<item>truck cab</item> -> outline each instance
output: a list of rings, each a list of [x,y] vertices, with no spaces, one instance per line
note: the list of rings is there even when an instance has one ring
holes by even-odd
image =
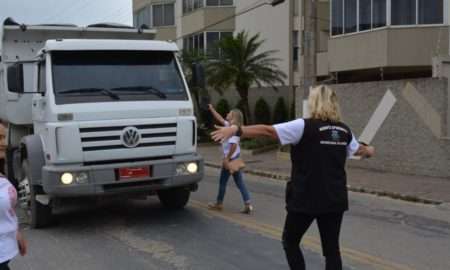
[[[17,181],[21,205],[28,210],[32,227],[46,226],[51,220],[53,205],[67,198],[97,197],[107,195],[158,195],[162,203],[169,208],[183,208],[188,201],[189,196],[203,176],[203,159],[197,152],[196,125],[190,93],[176,56],[177,46],[170,42],[150,40],[155,32],[127,28],[52,26],[26,26],[4,25],[0,67],[0,117],[9,121],[8,140],[8,176]]]

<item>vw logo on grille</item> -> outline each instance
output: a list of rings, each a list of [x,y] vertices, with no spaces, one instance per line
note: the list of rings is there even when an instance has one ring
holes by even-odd
[[[133,127],[129,127],[125,128],[121,137],[121,138],[123,145],[129,148],[133,148],[137,146],[139,143],[141,138],[141,134],[139,132],[137,128]]]

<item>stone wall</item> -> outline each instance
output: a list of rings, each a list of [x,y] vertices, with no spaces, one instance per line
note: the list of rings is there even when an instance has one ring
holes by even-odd
[[[390,112],[371,142],[376,148],[376,157],[370,160],[361,161],[353,160],[349,162],[350,166],[360,167],[382,171],[442,177],[450,179],[450,141],[446,133],[448,120],[446,115],[449,108],[448,99],[447,80],[425,78],[421,79],[341,84],[331,85],[338,95],[344,120],[352,129],[356,137],[359,137],[386,93],[389,89],[395,97],[396,101]],[[301,110],[303,93],[300,90],[297,94],[297,115]]]

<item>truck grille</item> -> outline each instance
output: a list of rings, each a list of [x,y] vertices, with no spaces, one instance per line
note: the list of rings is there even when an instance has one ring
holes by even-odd
[[[140,141],[134,148],[165,146],[176,145],[177,127],[177,123],[165,123],[163,124],[130,125],[126,126],[122,125],[118,126],[96,127],[84,127],[79,129],[82,143],[82,150],[86,152],[104,150],[130,149],[130,147],[125,146],[122,140],[122,136],[125,129],[131,127],[136,128],[140,135]]]

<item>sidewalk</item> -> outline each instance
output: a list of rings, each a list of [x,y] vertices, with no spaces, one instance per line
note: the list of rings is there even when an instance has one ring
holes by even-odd
[[[450,179],[420,176],[405,175],[392,173],[380,172],[350,167],[347,170],[348,185],[350,190],[358,192],[368,193],[416,202],[433,204],[450,203]],[[265,153],[251,156],[243,155],[244,160],[246,164],[245,172],[252,174],[264,176],[285,181],[289,179],[291,167],[290,160],[277,158],[277,150]],[[207,144],[198,146],[198,151],[204,158],[206,166],[215,167],[217,168],[221,166],[221,151],[218,145]]]

